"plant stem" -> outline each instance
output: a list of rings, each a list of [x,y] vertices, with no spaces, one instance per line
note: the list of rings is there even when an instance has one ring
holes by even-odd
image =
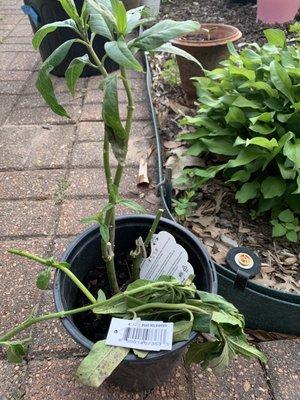
[[[144,243],[145,248],[149,245],[154,234],[164,211],[163,209],[159,209],[154,220],[145,240]],[[133,280],[135,280],[139,279],[140,275],[140,267],[143,257],[140,251],[136,251],[136,256],[133,257]]]
[[[54,313],[45,314],[40,316],[31,316],[21,323],[13,328],[1,337],[0,338],[0,342],[8,341],[15,336],[21,332],[27,329],[34,324],[48,320],[58,318],[63,318],[70,315],[87,311],[92,309],[96,307],[99,303],[89,305],[71,310]]]
[[[197,313],[209,314],[203,310],[200,310],[198,307],[186,304],[175,304],[161,303],[155,302],[157,303],[153,303],[145,304],[140,306],[134,307],[128,310],[137,313],[141,311],[142,311],[153,308],[171,310],[180,310],[188,312],[189,311]]]
[[[46,259],[31,253],[18,249],[14,249],[14,248],[9,250],[10,253],[27,258],[28,259],[35,261],[43,265],[57,269],[58,269],[65,273],[72,281],[85,295],[89,300],[92,303],[96,303],[97,301],[93,295],[90,292],[82,283],[72,272],[69,268],[63,265],[63,263],[50,259]]]

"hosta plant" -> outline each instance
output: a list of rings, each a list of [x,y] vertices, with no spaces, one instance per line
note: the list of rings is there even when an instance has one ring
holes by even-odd
[[[194,78],[200,104],[198,114],[194,117],[187,116],[182,120],[182,124],[194,127],[194,131],[182,134],[179,138],[190,145],[187,154],[214,159],[205,169],[197,168],[186,168],[179,183],[197,192],[203,183],[219,174],[223,174],[225,181],[237,183],[236,199],[240,203],[248,203],[253,210],[252,217],[268,212],[272,209],[280,212],[289,209],[296,214],[300,213],[300,51],[298,45],[287,45],[285,33],[278,29],[269,29],[264,32],[268,42],[261,47],[255,43],[247,45],[238,53],[229,43],[230,57],[221,63],[221,67],[211,71],[206,71],[205,77]]]
[[[205,367],[210,366],[217,371],[222,370],[237,353],[249,357],[257,357],[265,362],[263,354],[248,344],[244,331],[244,319],[235,307],[219,296],[198,291],[190,278],[184,284],[180,284],[175,278],[164,276],[153,282],[139,279],[140,265],[146,249],[159,222],[163,210],[159,210],[146,239],[137,238],[137,249],[131,249],[131,282],[120,290],[115,267],[115,208],[121,204],[139,211],[141,207],[133,201],[119,197],[119,187],[124,170],[129,139],[134,111],[134,101],[129,80],[127,74],[127,70],[144,71],[136,56],[138,51],[162,51],[179,52],[167,43],[170,39],[198,29],[199,24],[191,21],[183,22],[163,21],[145,30],[138,36],[130,35],[136,28],[149,22],[143,7],[126,12],[123,3],[118,0],[86,0],[80,13],[76,8],[72,0],[59,0],[70,19],[44,26],[34,35],[33,44],[37,48],[48,33],[60,28],[73,30],[78,37],[63,43],[43,64],[37,77],[37,88],[53,111],[62,116],[68,116],[67,110],[56,100],[49,72],[63,60],[74,43],[80,43],[86,47],[87,54],[72,61],[66,72],[66,79],[70,92],[74,95],[76,83],[85,65],[89,65],[99,70],[102,76],[99,90],[104,90],[104,98],[102,106],[102,115],[105,127],[103,146],[103,161],[107,184],[108,202],[97,214],[87,218],[88,222],[96,221],[99,226],[103,261],[106,265],[107,276],[111,292],[105,294],[101,287],[96,298],[82,282],[74,275],[70,264],[50,258],[44,258],[19,249],[10,249],[11,253],[30,259],[42,265],[45,269],[38,275],[37,286],[41,289],[47,289],[51,276],[51,270],[56,269],[66,274],[86,298],[86,305],[79,308],[48,314],[39,315],[35,308],[25,320],[7,332],[0,335],[0,345],[4,347],[9,361],[21,362],[26,355],[29,338],[18,339],[18,335],[34,324],[55,318],[60,318],[92,310],[99,319],[103,315],[116,316],[120,318],[133,319],[137,318],[170,321],[174,322],[173,342],[185,340],[189,337],[191,330],[208,334],[209,341],[192,345],[188,354],[187,362],[199,362]],[[126,356],[130,349],[119,347],[107,346],[104,340],[95,343],[89,355],[83,360],[78,369],[77,376],[84,384],[98,387]],[[118,84],[124,85],[128,100],[127,118],[124,125],[120,119],[118,97]],[[93,41],[96,35],[102,35],[108,39],[105,46],[106,54],[101,61],[93,50]],[[108,56],[121,66],[118,73],[109,76],[105,68],[105,60]],[[110,160],[110,149],[118,163],[114,176]],[[135,352],[139,357],[146,357],[145,352]],[[180,50],[181,56],[186,54]]]

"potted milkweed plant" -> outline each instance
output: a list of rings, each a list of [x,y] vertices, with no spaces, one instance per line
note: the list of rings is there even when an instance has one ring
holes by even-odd
[[[156,216],[135,215],[116,218],[116,208],[119,204],[142,212],[140,205],[119,195],[119,186],[123,175],[134,110],[134,102],[127,70],[144,71],[136,56],[137,51],[168,51],[185,56],[184,52],[167,43],[171,39],[199,29],[198,23],[192,21],[180,22],[168,20],[162,21],[145,30],[136,37],[131,34],[136,28],[150,22],[142,7],[127,12],[120,0],[87,0],[80,15],[72,0],[60,0],[61,4],[71,18],[65,21],[43,26],[34,36],[33,45],[37,49],[44,38],[58,27],[74,30],[79,37],[65,42],[42,64],[37,80],[37,88],[53,111],[59,115],[68,117],[68,113],[56,99],[49,74],[53,68],[63,60],[72,45],[77,41],[86,46],[87,54],[72,61],[66,72],[66,79],[70,92],[74,95],[75,85],[85,65],[88,64],[101,72],[100,90],[104,91],[102,114],[105,127],[103,146],[103,161],[107,185],[108,203],[96,214],[87,218],[88,222],[95,221],[97,225],[93,226],[77,238],[68,248],[61,260],[47,259],[20,249],[9,249],[12,253],[40,263],[44,268],[37,278],[37,284],[40,289],[48,288],[51,277],[51,270],[55,269],[54,287],[55,313],[39,315],[34,311],[22,322],[7,332],[0,335],[0,344],[5,350],[9,361],[20,363],[26,355],[29,339],[18,339],[19,334],[34,324],[55,318],[60,319],[72,337],[90,351],[77,368],[76,376],[81,383],[98,388],[106,378],[128,390],[146,390],[164,382],[184,351],[189,347],[186,357],[186,363],[196,362],[221,372],[238,353],[248,357],[256,357],[265,362],[265,357],[260,351],[248,344],[244,331],[244,318],[232,304],[216,294],[216,287],[214,266],[203,247],[192,234],[179,225],[161,217],[163,210],[158,210]],[[98,33],[110,39],[105,46],[106,54],[104,58],[109,57],[121,67],[118,73],[109,76],[93,49],[93,40]],[[127,118],[123,125],[119,115],[118,84],[124,85],[128,97]],[[118,163],[114,171],[111,166],[111,151]],[[201,340],[196,340],[199,333],[204,335]]]

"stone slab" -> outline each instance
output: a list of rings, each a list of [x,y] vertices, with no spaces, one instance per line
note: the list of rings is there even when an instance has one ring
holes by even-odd
[[[62,206],[62,211],[60,216],[57,234],[63,236],[73,236],[78,234],[87,229],[88,225],[80,222],[82,218],[86,217],[90,215],[94,214],[100,210],[102,206],[106,203],[105,199],[82,199],[78,200],[66,200]],[[135,199],[140,204],[145,208],[148,213],[152,214],[156,212],[158,208],[159,200],[160,199],[156,198],[150,203],[144,199],[139,200]],[[117,211],[117,215],[132,214],[136,213],[134,211],[129,209],[122,206],[118,206]],[[154,203],[154,200],[157,201],[157,203]]]
[[[30,362],[26,383],[26,400],[75,400],[125,400],[143,400],[143,394],[126,392],[106,382],[98,389],[83,386],[75,378],[75,373],[81,358],[71,358],[66,359],[50,358],[52,359],[42,361],[38,360],[34,360]]]
[[[74,133],[75,127],[71,126],[48,126],[43,128],[42,126],[7,126],[0,128],[0,169],[23,169],[54,168],[58,168],[66,165],[70,149],[74,139]]]
[[[43,256],[49,256],[49,239],[31,238],[32,239],[6,240],[1,240],[0,245],[0,301],[1,307],[0,332],[4,333],[7,329],[11,329],[14,325],[21,322],[30,313],[32,309],[38,302],[41,294],[40,290],[36,288],[36,278],[42,267],[38,264],[32,261],[8,253],[8,249],[13,248],[18,248],[24,250]]]
[[[239,399],[248,400],[273,400],[264,376],[264,372],[259,362],[239,357],[237,360],[233,361],[229,369],[223,373],[217,376],[210,372],[204,372],[199,365],[193,365],[191,369],[191,376],[194,388],[194,396],[195,400],[217,400],[229,400]]]
[[[24,200],[18,201],[1,201],[0,204],[1,209],[0,218],[0,236],[6,237],[29,236],[35,235],[46,236],[53,234],[55,225],[57,210],[57,206],[55,206],[53,201],[47,200],[42,201]]]
[[[2,125],[8,117],[11,110],[15,103],[16,103],[17,97],[16,95],[12,95],[8,94],[6,95],[0,95],[0,125]]]
[[[82,113],[81,117],[81,121],[102,121],[101,108],[98,104],[84,104]],[[150,120],[150,113],[148,105],[146,102],[136,102],[135,106],[135,110],[134,119],[137,120]],[[127,112],[127,107],[126,103],[121,103],[119,107],[120,117],[123,122],[126,118]]]
[[[292,340],[285,340],[269,342],[266,342],[259,344],[260,349],[265,353],[268,358],[268,362],[266,368],[267,373],[270,384],[275,400],[299,400],[300,394],[300,339],[296,339]]]
[[[75,144],[72,159],[72,167],[103,167],[102,146],[103,146],[102,142],[81,142]],[[150,150],[154,148],[153,138],[145,137],[132,136],[129,140],[128,151],[126,161],[128,166],[134,166],[138,168],[141,158],[148,159],[148,167],[155,167],[156,161],[155,152]],[[115,166],[118,164],[111,151],[111,165]],[[149,158],[149,152],[151,153]]]
[[[36,171],[12,171],[0,172],[0,199],[29,199],[27,198],[45,199],[54,198],[55,194],[58,190],[65,174],[63,170],[40,170]]]
[[[21,365],[14,365],[5,360],[0,360],[0,400],[9,400],[22,399],[25,393],[25,388],[24,383],[27,370],[27,364]]]

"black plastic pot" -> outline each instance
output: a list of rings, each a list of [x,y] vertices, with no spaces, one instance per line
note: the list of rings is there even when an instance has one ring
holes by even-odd
[[[24,0],[25,7],[23,7],[23,11],[28,15],[34,34],[43,25],[57,21],[65,20],[69,18],[61,6],[58,0]],[[41,44],[39,49],[43,61],[49,57],[55,49],[68,40],[76,38],[76,36],[71,29],[63,28],[58,28],[57,30],[47,35]],[[82,56],[88,52],[85,46],[75,43],[71,48],[67,56],[63,62],[52,71],[52,74],[60,77],[65,75],[65,72],[70,63],[74,58]],[[105,54],[104,46],[108,39],[97,35],[94,41],[94,49],[100,60]],[[101,74],[98,70],[86,66],[81,76],[91,76]],[[109,73],[118,69],[118,65],[108,58],[105,64],[105,66]],[[81,10],[83,4],[83,0],[74,0],[78,10]]]
[[[140,359],[130,353],[109,378],[112,383],[129,391],[136,391],[149,390],[167,380],[168,376],[190,342],[196,339],[198,333],[192,332],[188,340],[180,342],[174,344],[171,351],[150,352],[145,359]],[[198,288],[213,293],[217,293],[217,282],[215,268],[208,254],[197,238],[187,230],[178,224],[163,218],[159,223],[158,231],[165,230],[174,235],[176,241],[186,249],[189,257],[189,262],[193,265],[196,275],[195,282]],[[101,256],[100,245],[99,228],[96,226],[91,228],[76,238],[63,255],[62,260],[70,263],[72,271],[80,280],[93,268]],[[153,216],[125,216],[116,219],[116,249],[121,252],[130,250],[134,248],[136,238],[141,236],[145,239],[153,220]],[[58,271],[55,276],[54,291],[55,306],[58,311],[71,309],[75,305],[78,289],[65,274]],[[80,328],[75,325],[71,317],[62,319],[63,324],[70,335],[80,344],[89,350],[94,344],[80,332]]]
[[[234,272],[225,267],[215,263],[218,279],[218,293],[234,304],[244,315],[247,328],[294,335],[300,335],[300,295],[274,290],[255,283],[250,280],[244,290],[237,289],[234,284],[236,276]],[[172,195],[171,174],[167,169],[164,173],[163,167],[161,139],[158,123],[152,100],[152,90],[151,92],[152,80],[151,71],[147,56],[145,56],[145,61],[147,73],[147,88],[156,140],[158,168],[159,189],[162,203],[167,218],[174,221],[171,211],[171,201]]]

